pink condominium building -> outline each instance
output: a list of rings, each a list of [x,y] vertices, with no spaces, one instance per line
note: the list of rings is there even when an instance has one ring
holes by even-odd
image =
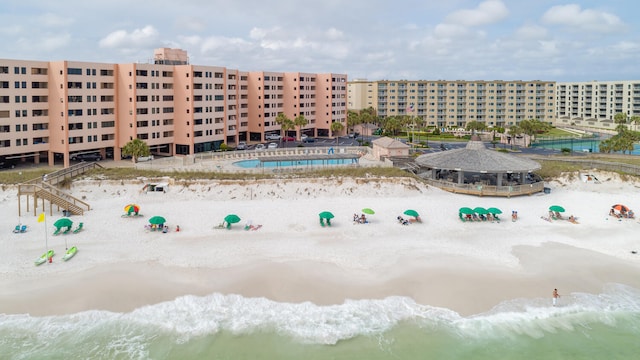
[[[70,165],[72,155],[98,153],[103,158],[120,159],[122,146],[136,138],[145,141],[155,155],[188,155],[219,149],[223,143],[233,147],[238,141],[263,142],[267,133],[280,133],[281,126],[275,122],[278,114],[283,113],[292,120],[302,114],[308,123],[289,131],[289,135],[299,137],[303,133],[309,136],[329,136],[343,135],[345,130],[334,134],[331,130],[332,122],[340,122],[346,130],[347,74],[283,72],[240,71],[223,67],[189,64],[187,53],[183,50],[162,48],[155,51],[153,63],[114,64],[70,61],[33,61],[0,59],[0,157],[3,161]]]

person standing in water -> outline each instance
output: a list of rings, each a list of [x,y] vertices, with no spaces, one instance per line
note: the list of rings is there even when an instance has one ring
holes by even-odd
[[[553,293],[552,294],[553,300],[552,298],[553,306],[556,306],[559,298],[560,296],[557,289],[554,289]]]

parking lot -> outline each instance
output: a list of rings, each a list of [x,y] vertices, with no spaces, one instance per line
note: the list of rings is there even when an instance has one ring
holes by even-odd
[[[337,139],[333,138],[314,138],[313,142],[287,141],[277,140],[271,141],[267,141],[262,144],[266,147],[271,143],[276,143],[278,146],[278,148],[286,148],[297,147],[301,145],[305,147],[316,147],[339,146],[359,146],[360,144],[357,139],[363,139],[361,138],[356,139],[345,136]],[[253,143],[248,145],[247,143],[246,150],[253,150],[260,143]],[[371,139],[370,137],[367,137],[367,141]]]

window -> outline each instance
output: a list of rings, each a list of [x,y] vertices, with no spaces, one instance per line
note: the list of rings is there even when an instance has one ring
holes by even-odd
[[[82,75],[82,72],[80,68],[68,68],[67,71],[68,74],[71,75]],[[88,73],[88,68],[87,71]]]

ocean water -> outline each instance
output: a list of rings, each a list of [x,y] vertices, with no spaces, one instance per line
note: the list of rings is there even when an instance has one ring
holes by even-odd
[[[552,308],[550,299],[514,299],[500,304],[488,312],[471,316],[462,316],[451,310],[418,304],[406,297],[392,297],[376,300],[355,300],[332,306],[318,306],[311,303],[280,303],[261,298],[246,298],[235,295],[184,296],[173,301],[143,307],[129,313],[90,311],[62,316],[33,317],[28,315],[0,315],[0,359],[335,359],[637,359],[640,355],[640,290],[619,284],[608,284],[601,294],[575,293],[562,297],[559,306]]]

